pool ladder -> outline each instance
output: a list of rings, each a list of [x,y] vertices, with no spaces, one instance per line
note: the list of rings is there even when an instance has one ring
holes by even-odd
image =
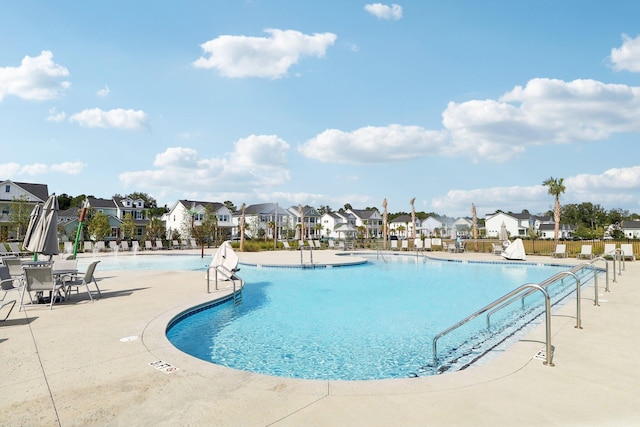
[[[232,294],[234,305],[239,305],[242,301],[242,291],[244,287],[244,283],[243,279],[239,277],[236,273],[240,269],[234,269],[231,273],[231,280],[233,287],[233,294]],[[209,266],[207,269],[207,293],[210,293],[210,271],[214,270],[215,289],[218,290],[218,272],[222,272],[226,274],[230,273],[222,266]],[[220,270],[222,269],[226,271]]]
[[[580,295],[581,283],[580,279],[576,273],[589,269],[593,271],[595,292],[594,305],[599,307],[598,296],[598,281],[597,276],[602,270],[595,267],[595,262],[600,261],[605,261],[606,282],[605,291],[609,292],[609,269],[607,260],[602,257],[596,257],[588,263],[583,263],[568,270],[557,274],[539,284],[525,284],[519,287],[448,328],[437,334],[432,341],[433,362],[433,366],[437,366],[438,362],[437,351],[437,343],[439,339],[481,315],[487,313],[486,323],[488,331],[490,328],[490,318],[492,314],[510,304],[514,301],[521,298],[524,307],[524,298],[529,295],[538,291],[544,295],[545,303],[545,313],[546,339],[545,360],[544,364],[548,366],[554,366],[552,361],[553,351],[551,343],[551,305],[549,293],[546,288],[551,284],[568,276],[574,277],[576,281],[576,328],[581,330]],[[615,274],[615,262],[614,264],[614,276]]]

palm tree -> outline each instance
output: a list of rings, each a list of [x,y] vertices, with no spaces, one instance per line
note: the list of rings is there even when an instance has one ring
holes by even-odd
[[[548,186],[548,194],[555,196],[554,215],[554,220],[555,224],[554,231],[554,244],[557,245],[559,237],[559,230],[561,214],[559,196],[564,192],[566,188],[563,184],[564,178],[555,178],[551,177],[546,180],[543,183],[544,186]]]
[[[416,222],[415,207],[414,202],[415,204],[415,197],[410,200],[411,209],[412,229],[412,238],[415,239],[416,237]]]

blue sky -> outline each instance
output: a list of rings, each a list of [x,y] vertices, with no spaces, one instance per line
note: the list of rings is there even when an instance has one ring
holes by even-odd
[[[500,210],[546,212],[554,204],[542,182],[549,177],[564,177],[566,188],[561,203],[590,202],[640,213],[640,1],[413,1],[394,4],[341,1],[308,2],[279,0],[54,2],[28,1],[4,2],[0,16],[0,179],[48,184],[50,192],[106,197],[139,191],[151,194],[162,206],[183,198],[224,202],[328,205],[337,210],[348,202],[355,208],[380,207],[385,197],[390,211],[409,211],[412,197],[418,209],[453,216],[470,215],[473,202],[480,216]]]

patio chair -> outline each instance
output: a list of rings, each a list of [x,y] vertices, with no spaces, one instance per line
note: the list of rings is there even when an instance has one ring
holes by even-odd
[[[12,254],[6,249],[5,242],[0,242],[0,256],[4,256]]]
[[[160,239],[156,239],[156,249],[166,249],[163,244],[162,240]]]
[[[503,251],[503,247],[502,244],[498,244],[494,243],[492,245],[492,254],[497,255],[501,255]]]
[[[422,251],[423,249],[423,240],[419,238],[415,238],[414,241],[414,247],[416,251]]]
[[[105,244],[104,241],[99,241],[95,243],[94,247],[94,251],[101,252],[105,252],[106,250]]]
[[[147,250],[153,250],[154,248],[150,240],[146,240],[144,249]]]
[[[20,250],[18,242],[9,242],[10,251],[13,255],[17,256],[21,256],[26,254],[27,253],[21,250]]]
[[[282,241],[284,249],[288,250],[292,249],[288,242],[286,241]]]
[[[22,280],[18,277],[12,277],[9,271],[9,268],[5,265],[0,265],[0,288],[4,293],[2,298],[0,301],[4,301],[5,298],[9,292],[16,291],[20,291],[23,285]]]
[[[177,241],[179,240],[172,240],[172,245],[173,249],[181,249],[181,246],[179,242]]]
[[[404,239],[406,240],[402,240],[401,246],[401,250],[409,251],[408,250],[408,240]]]
[[[24,300],[25,293],[29,295],[30,303],[34,305],[34,300],[31,293],[35,292],[38,298],[36,302],[40,301],[40,296],[43,292],[48,291],[50,300],[49,308],[51,310],[55,302],[59,298],[63,298],[59,291],[64,290],[62,283],[54,278],[53,269],[50,265],[45,267],[24,267],[25,277],[25,283],[22,289],[19,312],[25,305]]]
[[[196,249],[198,247],[195,239],[191,238],[193,239],[189,239],[190,244],[190,248],[192,249]]]
[[[115,252],[119,250],[118,245],[116,241],[109,241],[109,247],[112,252]]]
[[[120,244],[120,250],[123,251],[130,251],[129,244],[127,241],[123,240]]]
[[[91,241],[84,241],[83,244],[83,250],[85,253],[94,251],[93,250],[92,243]]]
[[[585,245],[587,244],[581,246],[581,252],[576,255],[577,260],[578,259],[588,259],[590,260],[594,258],[594,256],[592,252],[592,245]]]
[[[551,257],[554,258],[566,258],[567,256],[566,248],[566,244],[557,244],[555,249],[556,250],[551,253]]]
[[[636,259],[635,255],[633,252],[633,245],[631,244],[620,244],[620,249],[622,253],[622,257],[625,259],[631,259],[631,261],[635,261]]]
[[[398,241],[396,240],[391,240],[391,249],[394,250],[398,250]]]
[[[73,278],[73,276],[65,276],[62,281],[64,287],[67,295],[71,296],[71,292],[74,287],[77,295],[79,292],[79,288],[83,286],[86,288],[88,294],[91,301],[93,301],[92,293],[88,285],[93,282],[97,290],[97,295],[99,299],[101,296],[101,292],[95,279],[94,275],[95,269],[97,265],[100,261],[93,261],[88,267],[82,278]]]
[[[2,258],[3,264],[8,267],[11,277],[22,277],[24,274],[24,272],[21,260],[17,257],[6,257]]]
[[[424,250],[428,251],[432,251],[432,243],[430,238],[426,238],[424,241]]]
[[[131,242],[131,249],[132,251],[136,251],[140,250],[139,242],[136,240],[135,240]]]
[[[330,249],[335,249],[335,241],[332,239],[331,238],[328,242],[328,245]]]
[[[73,242],[67,241],[63,243],[63,252],[66,253],[73,253]]]
[[[320,249],[322,249],[322,245],[320,241],[321,240],[314,240],[312,241],[315,247],[315,248]]]

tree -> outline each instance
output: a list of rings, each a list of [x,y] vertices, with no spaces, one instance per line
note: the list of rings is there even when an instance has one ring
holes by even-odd
[[[543,185],[548,187],[548,194],[553,195],[555,199],[554,212],[554,244],[557,245],[558,243],[560,222],[561,216],[561,208],[559,199],[560,195],[564,192],[566,188],[563,184],[564,178],[555,178],[551,177],[543,182]]]
[[[158,218],[151,218],[146,228],[146,240],[155,240],[164,238],[165,234],[165,227],[163,222]]]
[[[227,200],[223,202],[224,206],[228,208],[232,213],[236,211],[237,209],[233,202]]]
[[[412,227],[412,238],[415,239],[416,235],[416,218],[415,207],[414,202],[415,204],[415,197],[410,200],[411,209]]]
[[[133,217],[131,213],[126,213],[121,224],[120,229],[122,234],[122,238],[126,240],[132,240],[136,233],[136,225],[134,221]]]
[[[72,202],[73,198],[67,194],[63,193],[57,196],[59,210],[62,211],[66,210],[72,207]]]
[[[90,235],[97,241],[103,241],[105,237],[111,233],[111,227],[108,218],[104,213],[100,212],[96,212],[91,219],[87,227]]]
[[[15,230],[17,239],[21,240],[24,236],[30,220],[30,215],[33,209],[33,205],[30,204],[26,196],[22,195],[19,197],[13,199],[9,206],[9,212],[8,216]]]

